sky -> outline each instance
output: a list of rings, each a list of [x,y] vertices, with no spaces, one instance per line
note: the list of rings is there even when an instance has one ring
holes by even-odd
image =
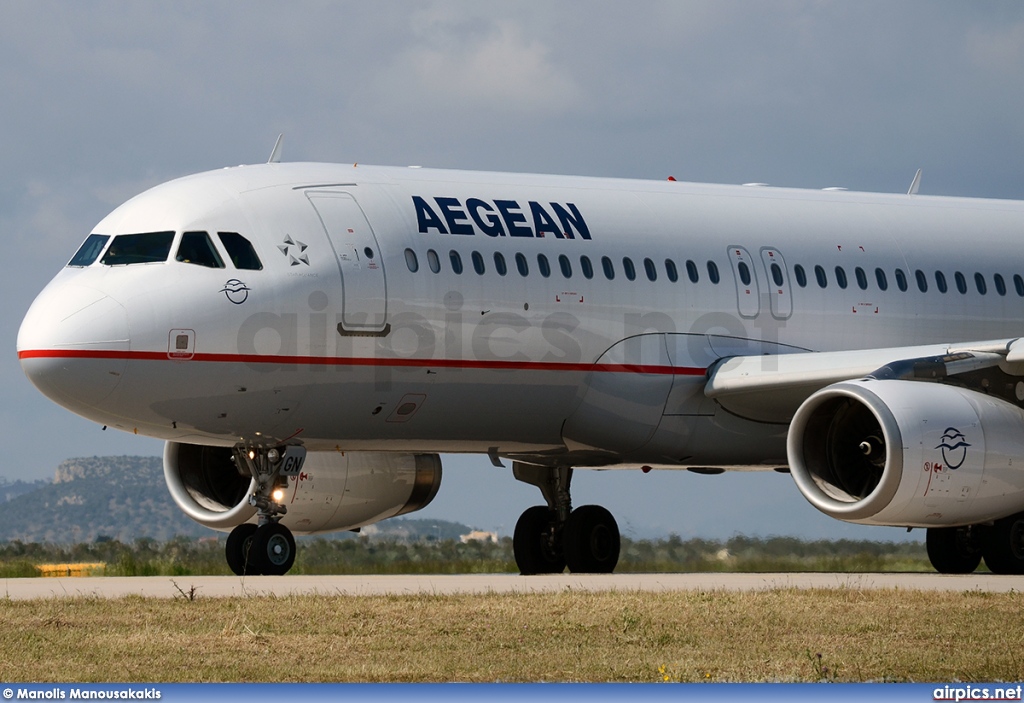
[[[0,232],[9,265],[0,280],[1,424],[7,429],[0,474],[12,480],[50,477],[59,461],[73,456],[161,453],[159,441],[100,429],[40,396],[22,374],[14,351],[18,326],[33,297],[67,261],[97,221],[126,199],[158,183],[190,173],[267,159],[278,133],[285,133],[284,160],[382,164],[736,183],[904,192],[922,167],[921,193],[1024,199],[1024,3],[1014,0],[967,3],[950,0],[827,2],[813,0],[574,2],[517,1],[357,2],[0,2]],[[576,471],[574,504],[602,503],[616,515],[625,534],[727,537],[733,534],[904,539],[904,530],[846,525],[820,515],[799,495],[789,477],[777,474],[698,476],[684,472]],[[419,515],[511,533],[518,514],[540,496],[482,457],[445,457],[446,474],[438,499]]]

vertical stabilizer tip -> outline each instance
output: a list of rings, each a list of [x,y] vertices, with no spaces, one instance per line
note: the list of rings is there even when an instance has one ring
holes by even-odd
[[[279,163],[281,159],[283,140],[283,133],[280,133],[278,136],[272,151],[267,163]]]

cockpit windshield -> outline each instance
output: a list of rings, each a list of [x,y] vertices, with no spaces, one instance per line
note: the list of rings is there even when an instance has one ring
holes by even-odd
[[[167,260],[174,237],[174,231],[144,233],[120,235],[116,236],[101,260],[103,265],[121,265],[145,263],[163,262]]]
[[[184,232],[176,256],[177,261],[214,268],[224,268],[223,262],[206,231],[197,231],[193,232]]]
[[[218,232],[218,236],[228,252],[231,259],[236,268],[247,270],[262,270],[262,264],[251,243],[243,236],[234,232]]]
[[[107,235],[95,234],[90,235],[67,265],[71,267],[85,267],[90,265],[96,260],[106,243],[111,238]]]

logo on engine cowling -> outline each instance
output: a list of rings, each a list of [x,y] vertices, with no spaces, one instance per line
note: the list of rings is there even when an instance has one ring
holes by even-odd
[[[967,448],[971,445],[965,441],[965,435],[956,428],[948,427],[944,432],[941,438],[941,443],[934,448],[942,450],[942,457],[947,467],[952,470],[958,469],[965,462]]]

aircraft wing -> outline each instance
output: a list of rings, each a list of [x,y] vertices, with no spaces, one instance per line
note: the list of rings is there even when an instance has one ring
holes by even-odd
[[[1024,376],[1024,337],[1003,340],[831,352],[814,352],[765,356],[741,356],[724,359],[709,370],[705,394],[731,413],[754,421],[787,424],[802,402],[817,390],[841,381],[866,377],[914,380],[935,380],[997,367],[1010,376]]]

